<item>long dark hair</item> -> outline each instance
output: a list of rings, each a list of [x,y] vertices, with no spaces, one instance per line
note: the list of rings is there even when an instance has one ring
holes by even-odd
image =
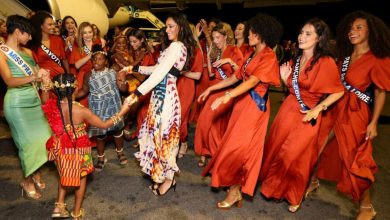
[[[51,18],[54,20],[52,15],[49,12],[45,11],[39,11],[35,13],[30,19],[36,31],[34,33],[32,37],[31,44],[30,44],[32,49],[35,50],[36,50],[40,47],[42,39],[42,30],[41,26],[45,21],[46,19]]]
[[[376,16],[366,12],[362,11],[356,11],[346,15],[340,22],[337,27],[337,36],[336,40],[337,48],[337,54],[338,58],[342,59],[347,56],[351,55],[353,51],[353,45],[350,43],[348,35],[351,28],[352,24],[356,19],[360,18],[366,20],[368,27],[368,33],[369,31],[368,40],[368,44],[372,53],[377,57],[382,58],[390,56],[390,30],[388,26],[381,19]]]
[[[75,19],[71,16],[67,15],[69,16],[65,16],[62,21],[60,33],[61,33],[61,36],[65,36],[66,38],[68,36],[68,32],[66,28],[66,20],[70,19],[74,21],[76,29],[77,27],[77,23]],[[77,34],[76,32],[75,34]]]
[[[180,13],[172,13],[167,17],[174,20],[176,24],[180,27],[178,37],[178,41],[182,42],[185,46],[187,49],[187,57],[186,62],[183,68],[183,70],[188,70],[191,68],[194,56],[196,46],[196,42],[194,38],[188,22],[184,15]]]
[[[66,125],[60,101],[66,98],[68,102],[68,106],[70,123],[71,124],[73,133],[76,140],[77,140],[77,135],[76,135],[73,121],[72,116],[72,96],[76,89],[75,83],[76,79],[74,75],[69,73],[62,73],[64,74],[59,74],[54,77],[53,79],[53,83],[59,85],[67,85],[62,87],[60,86],[54,86],[54,91],[57,97],[57,106],[59,109],[65,133],[67,134],[69,138],[72,142],[74,145],[73,137],[72,139],[66,129]]]
[[[313,18],[306,22],[305,23],[304,25],[309,24],[313,26],[318,37],[318,42],[315,47],[314,50],[313,54],[313,58],[310,64],[310,66],[304,71],[306,72],[310,71],[320,58],[328,56],[329,57],[333,57],[333,53],[331,48],[330,39],[331,34],[329,26],[321,19],[317,18]],[[295,58],[302,55],[302,50],[298,49]],[[300,31],[303,27],[303,25],[300,29]]]

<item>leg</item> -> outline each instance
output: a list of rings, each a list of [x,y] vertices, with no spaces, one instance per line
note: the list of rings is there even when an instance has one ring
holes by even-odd
[[[370,220],[375,218],[376,214],[376,213],[372,205],[370,196],[369,189],[367,189],[362,195],[360,203],[360,208],[359,213],[357,217],[357,220]]]
[[[73,218],[76,219],[82,218],[84,214],[84,210],[81,208],[82,206],[83,201],[86,189],[86,178],[85,176],[80,178],[80,185],[75,191],[75,200],[74,209],[72,213],[71,213]]]
[[[309,185],[305,193],[305,198],[308,197],[311,192],[318,190],[320,185],[319,180],[316,175],[318,167],[319,160],[313,169],[313,171]],[[335,137],[334,132],[335,131],[331,130],[324,144],[322,145],[318,156],[320,161],[321,152],[322,153],[326,146],[329,142],[331,140]]]
[[[36,189],[34,185],[34,183],[32,179],[32,177],[31,175],[27,177],[20,183],[20,187],[22,188],[22,195],[23,197],[25,193],[26,198],[36,200],[40,199],[42,196]]]
[[[118,159],[121,165],[124,165],[128,163],[128,161],[123,151],[124,149],[123,147],[124,143],[124,139],[123,135],[124,133],[122,130],[113,135]]]
[[[32,176],[32,179],[34,183],[37,188],[41,189],[41,190],[46,188],[46,184],[42,181],[41,174],[40,170],[36,171]]]
[[[104,153],[106,141],[106,137],[105,135],[103,136],[98,136],[96,139],[97,151],[98,155],[98,159],[96,164],[95,165],[95,170],[98,172],[102,171],[107,161],[107,160],[105,157],[105,153]]]
[[[65,198],[66,196],[66,187],[62,186],[60,182],[58,182],[58,197],[56,202],[55,203],[55,207],[52,213],[52,218],[66,218],[70,216],[70,215],[67,209],[66,208]]]
[[[241,208],[242,206],[243,198],[242,200],[241,189],[240,191],[241,186],[237,184],[238,185],[234,185],[230,186],[227,196],[223,201],[217,203],[217,208],[222,209],[230,209],[235,203],[238,208]]]
[[[187,142],[182,142],[180,146],[180,149],[177,157],[180,158],[181,158],[186,154],[188,146]]]

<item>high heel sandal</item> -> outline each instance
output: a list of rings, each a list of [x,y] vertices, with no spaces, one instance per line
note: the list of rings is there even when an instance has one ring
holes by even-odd
[[[42,190],[46,188],[46,184],[41,180],[43,179],[40,179],[39,183],[33,176],[32,179],[35,185],[38,189]]]
[[[180,149],[177,157],[180,158],[181,158],[186,154],[188,147],[188,146],[187,142],[182,142],[180,146]]]
[[[72,218],[77,220],[83,218],[85,215],[85,211],[82,207],[77,215],[72,211],[70,215],[72,216]]]
[[[298,211],[301,207],[301,205],[303,200],[302,198],[298,205],[289,205],[288,207],[288,211],[292,213],[294,213]]]
[[[310,193],[315,192],[319,189],[320,185],[319,180],[317,179],[313,181],[311,181],[311,183],[307,189],[305,193],[304,199],[305,198],[307,198],[308,197]]]
[[[96,168],[94,169],[98,172],[101,172],[105,166],[106,162],[107,164],[107,159],[105,158],[105,154],[101,155],[96,156],[98,157],[98,158],[97,162],[94,167]],[[98,159],[100,158],[103,158],[103,160]]]
[[[369,209],[371,210],[371,214],[370,218],[371,220],[375,218],[377,214],[377,213],[373,207],[373,205],[371,204],[368,206],[364,206],[360,205],[360,209],[364,209],[368,210]],[[359,216],[358,214],[357,220],[361,220],[360,219],[359,217],[361,213],[359,210]]]
[[[238,193],[236,198],[232,204],[230,204],[224,200],[220,202],[217,203],[217,207],[218,209],[227,210],[232,209],[230,208],[234,205],[236,205],[237,208],[241,208],[243,203],[243,199],[241,194],[240,192]]]
[[[55,202],[55,208],[57,208],[58,206],[59,211],[53,211],[51,217],[54,218],[68,218],[70,217],[70,213],[69,212],[66,208],[66,203],[63,203]]]
[[[27,192],[26,185],[25,183],[21,183],[20,186],[22,190],[22,197],[23,197],[27,199],[38,200],[43,196],[39,194],[36,190],[28,191]]]
[[[205,156],[201,156],[199,160],[198,161],[198,167],[201,168],[205,167],[206,163],[206,159],[207,160]]]
[[[153,189],[153,192],[152,190],[153,194],[155,194],[157,196],[162,196],[168,193],[168,192],[172,187],[174,192],[176,191],[176,183],[175,179],[173,179],[171,184],[169,188],[165,191],[167,192],[162,193],[161,194],[160,189],[159,187],[163,184],[159,184],[161,185],[156,189]],[[153,187],[154,188],[154,184]]]
[[[117,153],[117,157],[121,165],[125,165],[128,164],[128,161],[125,155],[124,154],[123,150],[124,150],[123,146],[121,150],[119,150],[115,149],[115,150]]]

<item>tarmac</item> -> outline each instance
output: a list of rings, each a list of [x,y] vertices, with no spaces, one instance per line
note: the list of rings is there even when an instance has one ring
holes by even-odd
[[[197,167],[198,158],[193,151],[193,136],[195,127],[191,124],[189,138],[189,149],[186,155],[177,161],[180,171],[176,176],[177,188],[175,192],[171,190],[165,195],[161,197],[155,196],[148,188],[150,180],[142,174],[133,154],[138,150],[130,146],[135,142],[125,142],[125,153],[129,160],[129,164],[125,166],[119,165],[112,142],[106,148],[106,155],[108,163],[102,172],[91,174],[88,178],[88,184],[83,207],[86,211],[85,219],[105,219],[109,220],[124,219],[227,219],[283,219],[287,220],[310,219],[320,220],[331,219],[354,219],[358,211],[358,205],[344,195],[336,191],[334,183],[321,181],[319,190],[311,195],[305,200],[297,213],[291,213],[287,211],[288,203],[269,201],[260,195],[258,187],[253,198],[244,197],[244,203],[242,208],[233,207],[230,211],[216,209],[216,203],[224,199],[226,191],[209,188],[210,177],[204,178],[200,176],[202,169]],[[0,219],[50,219],[57,193],[57,182],[58,176],[55,166],[50,162],[43,166],[42,171],[47,188],[41,192],[44,197],[39,201],[27,200],[21,196],[21,189],[19,185],[22,179],[22,173],[16,149],[3,118],[0,120]],[[376,182],[372,189],[372,199],[377,214],[376,220],[390,219],[390,162],[389,158],[390,154],[390,99],[388,94],[386,105],[378,126],[378,136],[374,142],[374,157],[379,167],[376,177]],[[272,119],[280,106],[281,92],[270,92]],[[66,200],[69,210],[72,210],[74,198],[71,190]],[[92,150],[95,159],[97,150]]]

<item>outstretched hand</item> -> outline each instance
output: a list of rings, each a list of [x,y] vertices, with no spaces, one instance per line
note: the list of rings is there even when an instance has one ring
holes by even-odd
[[[229,95],[226,95],[222,96],[218,98],[212,103],[211,108],[213,111],[217,109],[221,104],[226,104],[231,98],[231,96]]]
[[[287,62],[285,63],[283,63],[280,67],[280,73],[281,77],[284,82],[287,82],[288,77],[289,77],[292,72],[292,69],[289,63]]]
[[[231,59],[229,58],[223,58],[225,59],[220,59],[216,61],[211,65],[216,68],[217,68],[227,63],[230,63]]]

